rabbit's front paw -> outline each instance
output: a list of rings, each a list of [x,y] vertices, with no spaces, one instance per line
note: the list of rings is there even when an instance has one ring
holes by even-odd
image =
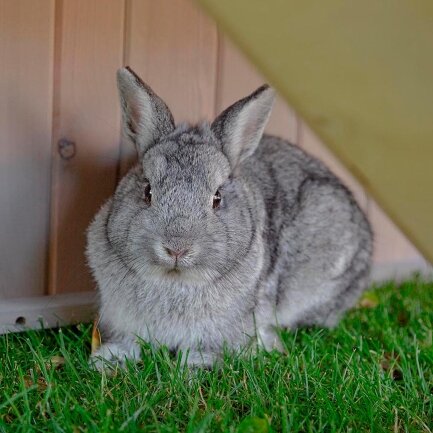
[[[182,354],[182,364],[186,364],[188,367],[197,368],[211,369],[214,365],[217,359],[216,354],[209,352],[204,352],[196,350],[188,350]]]
[[[129,345],[117,343],[103,343],[100,347],[89,359],[89,363],[92,368],[99,371],[112,372],[117,368],[125,368],[126,364],[126,360],[139,361],[140,359],[140,349],[138,345],[133,344]]]
[[[257,329],[257,338],[258,346],[263,348],[267,351],[277,350],[282,353],[286,353],[286,350],[282,343],[281,339],[278,333],[273,326],[262,327]]]

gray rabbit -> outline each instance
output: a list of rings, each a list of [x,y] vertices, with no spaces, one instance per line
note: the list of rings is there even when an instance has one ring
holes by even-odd
[[[103,368],[105,362],[123,364],[126,359],[140,359],[139,339],[183,353],[189,365],[212,366],[220,357],[224,348],[236,351],[254,341],[268,350],[281,348],[277,329],[313,325],[332,327],[355,302],[367,285],[371,259],[372,235],[369,223],[345,186],[320,162],[284,140],[263,134],[274,101],[274,91],[265,85],[226,109],[210,124],[176,126],[168,106],[129,68],[122,68],[117,75],[123,118],[124,134],[136,145],[139,161],[120,182],[114,195],[103,205],[88,230],[87,258],[98,285],[100,301],[100,327],[104,343],[91,360],[97,368]]]

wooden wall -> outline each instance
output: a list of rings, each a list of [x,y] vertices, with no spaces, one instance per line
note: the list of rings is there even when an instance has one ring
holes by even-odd
[[[264,80],[241,54],[218,30],[215,24],[188,0],[0,0],[0,298],[87,291],[94,287],[84,261],[85,231],[92,216],[113,191],[120,175],[124,174],[134,157],[133,148],[120,140],[120,116],[115,83],[115,70],[122,65],[129,65],[165,99],[178,121],[210,119],[227,105],[258,87]],[[376,233],[375,263],[399,265],[404,262],[422,262],[420,255],[351,176],[315,136],[290,107],[278,100],[267,131],[286,137],[326,161],[354,192],[357,200],[370,217]]]

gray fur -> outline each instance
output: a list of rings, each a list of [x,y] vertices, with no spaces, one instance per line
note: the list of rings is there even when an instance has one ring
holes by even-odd
[[[279,138],[262,134],[272,106],[273,91],[265,86],[228,108],[210,125],[175,127],[169,109],[131,70],[123,69],[118,73],[125,132],[137,145],[139,161],[120,182],[114,195],[103,205],[88,230],[87,258],[98,285],[100,300],[100,327],[105,341],[93,362],[101,369],[103,360],[123,362],[125,358],[139,358],[138,338],[185,353],[189,352],[188,363],[194,365],[213,365],[225,347],[236,350],[246,346],[253,337],[267,349],[281,348],[275,327],[294,328],[305,325],[334,326],[346,310],[352,307],[367,284],[372,248],[372,236],[369,223],[350,193],[324,165],[295,146]],[[219,208],[212,209],[213,197],[218,188],[223,199]],[[177,262],[165,249],[187,251]],[[149,182],[152,193],[150,205],[142,196]]]

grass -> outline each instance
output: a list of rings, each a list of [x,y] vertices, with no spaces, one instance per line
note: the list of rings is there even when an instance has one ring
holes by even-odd
[[[433,284],[415,279],[398,286],[391,283],[376,289],[370,300],[370,308],[360,308],[349,313],[337,329],[331,331],[320,329],[303,330],[283,336],[290,355],[260,352],[250,357],[227,357],[220,371],[199,371],[191,375],[165,350],[154,350],[143,344],[143,364],[133,365],[111,377],[89,370],[87,365],[91,330],[89,325],[11,335],[0,336],[0,432],[190,432],[356,432],[433,432],[433,355],[432,336],[433,314]]]

